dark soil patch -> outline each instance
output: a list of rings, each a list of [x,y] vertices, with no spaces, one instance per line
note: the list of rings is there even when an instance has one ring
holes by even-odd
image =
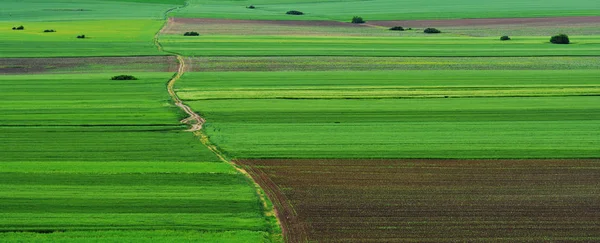
[[[176,72],[178,64],[175,57],[169,56],[151,56],[147,57],[91,57],[69,58],[0,58],[0,74],[26,74],[45,73],[50,72],[54,73],[89,72],[121,71],[138,72],[150,71],[155,72]]]
[[[244,167],[264,189],[274,203],[286,234],[287,242],[315,241],[324,242],[419,242],[504,240],[509,241],[546,241],[576,239],[600,239],[600,160],[241,160],[236,162]]]
[[[500,25],[527,25],[534,26],[538,25],[543,26],[582,24],[596,24],[600,22],[600,16],[593,16],[589,17],[562,17],[540,18],[505,18],[483,19],[464,19],[442,20],[408,20],[386,21],[369,21],[370,24],[374,25],[390,27],[397,26],[414,27],[418,27],[422,28],[427,27],[444,27],[467,26],[477,26]]]

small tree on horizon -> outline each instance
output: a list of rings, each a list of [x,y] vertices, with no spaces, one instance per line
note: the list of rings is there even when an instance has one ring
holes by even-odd
[[[551,37],[550,42],[554,44],[570,44],[570,42],[569,37],[565,34],[560,34]]]
[[[358,16],[354,16],[352,19],[351,23],[358,24],[366,23],[362,17]]]

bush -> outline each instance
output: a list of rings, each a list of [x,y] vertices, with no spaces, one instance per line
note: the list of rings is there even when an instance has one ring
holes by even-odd
[[[300,11],[292,10],[287,12],[286,13],[286,14],[291,15],[304,15],[304,13]]]
[[[114,76],[110,79],[113,80],[138,80],[137,78],[131,75],[117,75],[119,76]]]
[[[569,44],[570,42],[569,37],[565,34],[560,34],[551,37],[550,42],[554,44]]]
[[[502,36],[501,35],[500,40],[505,41],[510,40],[512,39],[508,36]]]
[[[84,35],[78,35],[77,38],[81,39],[85,39],[87,37]]]
[[[199,36],[199,33],[197,32],[191,31],[193,32],[186,32],[185,31],[184,36]]]
[[[434,34],[437,33],[441,33],[441,31],[435,28],[426,28],[424,31],[424,33]]]
[[[358,16],[354,16],[352,19],[351,23],[358,24],[366,23],[363,18]]]
[[[22,26],[14,27],[13,26],[12,30],[24,30],[24,26],[20,25]]]
[[[43,31],[46,33],[49,33],[56,32],[56,31],[52,29],[48,29]]]
[[[396,26],[391,28],[388,30],[397,31],[402,31],[406,30],[402,27],[400,26]]]
[[[251,5],[246,8],[250,9],[255,9],[255,6]]]

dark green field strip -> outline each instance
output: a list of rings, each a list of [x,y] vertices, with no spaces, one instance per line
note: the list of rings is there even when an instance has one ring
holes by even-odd
[[[269,238],[268,233],[260,231],[239,230],[233,231],[217,231],[177,230],[145,230],[141,231],[131,230],[120,230],[104,231],[97,230],[93,231],[79,231],[57,232],[41,234],[30,232],[10,232],[0,234],[3,240],[18,242],[22,241],[49,242],[78,242],[98,241],[121,242],[197,242],[203,241],[208,242],[269,242]]]
[[[104,73],[102,74],[87,74],[83,76],[79,74],[45,75],[8,75],[0,77],[0,87],[2,87],[2,100],[5,105],[0,108],[0,125],[55,125],[59,126],[67,125],[176,125],[179,118],[177,109],[169,104],[169,98],[165,93],[165,82],[171,77],[172,73],[134,73],[140,80],[124,81],[108,80],[113,76],[118,74]]]
[[[212,141],[234,157],[245,158],[439,158],[597,158],[600,154],[600,132],[598,97],[546,97],[542,98],[484,98],[462,99],[395,99],[373,100],[221,100],[188,102],[191,106],[202,112],[209,122],[205,127]]]
[[[3,41],[0,57],[77,57],[82,56],[86,57],[103,56],[150,56],[167,55],[166,53],[158,52],[150,42],[145,43],[129,42],[93,42],[79,41],[51,42],[52,48],[44,48],[49,42],[28,42],[25,44],[20,41]]]
[[[600,197],[598,177],[600,172],[600,161],[596,160],[332,160],[242,160],[241,164],[247,165],[254,176],[263,178],[268,177],[273,183],[262,185],[271,189],[286,188],[276,193],[282,193],[288,199],[277,203],[284,220],[294,220],[290,230],[305,235],[311,240],[327,242],[356,242],[371,241],[394,242],[438,242],[471,240],[482,241],[540,241],[567,240],[594,241],[600,239],[600,226],[597,221]]]
[[[408,37],[404,38],[378,37],[322,37],[282,36],[207,36],[191,39],[180,36],[162,36],[161,42],[166,50],[188,56],[363,56],[400,57],[503,57],[556,56],[600,56],[600,38],[596,36],[580,36],[576,43],[569,45],[551,45],[547,37],[524,37],[520,40],[508,43],[499,41],[495,38],[449,37]]]
[[[2,240],[20,242],[18,241],[53,242],[78,242],[98,241],[121,242],[200,242],[202,241],[207,242],[269,242],[269,237],[266,232],[258,231],[241,230],[231,231],[218,231],[176,230],[145,230],[141,231],[131,230],[122,230],[102,231],[79,231],[57,232],[41,234],[30,232],[10,232],[1,234]]]
[[[351,58],[319,56],[315,57],[281,57],[275,56],[273,57],[201,57],[187,58],[186,63],[192,72],[226,72],[249,71],[271,72],[276,71],[333,71],[337,70],[354,71],[401,70],[579,70],[586,69],[595,70],[600,69],[600,58],[596,57],[470,57],[466,58],[452,57],[355,57]],[[310,72],[303,72],[302,75],[310,75]],[[198,75],[187,72],[186,76],[191,75]],[[352,82],[352,77],[348,77],[349,81]],[[210,77],[210,73],[204,77]],[[280,83],[281,86],[287,83]]]
[[[137,127],[0,127],[3,137],[0,141],[3,156],[0,157],[0,161],[79,161],[83,162],[122,161],[178,161],[187,162],[210,161],[218,161],[215,155],[198,141],[192,134],[188,134],[181,131],[163,131],[139,126]]]
[[[243,175],[239,174],[229,165],[220,163],[157,163],[145,162],[137,163],[119,162],[86,164],[82,162],[6,162],[0,164],[0,202],[3,206],[0,210],[0,231],[104,230],[185,229],[226,231],[233,230],[267,231],[267,227],[260,203],[248,181]],[[47,169],[41,172],[40,167]]]

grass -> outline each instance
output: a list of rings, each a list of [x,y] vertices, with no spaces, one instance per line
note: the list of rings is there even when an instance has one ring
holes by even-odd
[[[600,59],[596,57],[351,57],[323,57],[315,56],[283,57],[278,57],[195,57],[186,59],[187,67],[193,72],[204,72],[203,77],[208,79],[210,85],[212,75],[236,75],[234,74],[219,74],[206,72],[235,72],[242,71],[265,72],[284,71],[299,75],[305,74],[298,71],[365,71],[420,70],[589,70],[600,69]],[[287,85],[272,79],[273,84]],[[337,84],[347,84],[341,80]],[[244,85],[239,82],[235,85]],[[201,75],[191,73],[189,75]],[[237,79],[233,81],[242,81]]]
[[[38,22],[1,22],[7,27],[0,29],[0,40],[3,44],[0,48],[0,57],[65,57],[88,56],[116,56],[165,55],[165,53],[159,52],[153,43],[153,36],[162,24],[162,20],[92,20],[88,21]],[[9,26],[23,25],[27,28],[22,31],[12,31]],[[43,29],[56,29],[56,33],[43,33]],[[75,37],[82,34],[86,35],[86,39],[79,39]],[[52,48],[46,47],[52,44]]]
[[[25,166],[34,167],[26,162],[2,162],[0,167],[8,167],[8,172],[3,168],[0,181],[2,206],[0,225],[1,231],[18,230],[33,231],[56,230],[175,230],[226,231],[244,230],[251,231],[267,231],[268,226],[262,212],[261,206],[246,178],[229,166],[218,163],[218,168],[212,163],[139,163],[131,165],[123,161],[119,171],[105,167],[111,164],[101,163],[99,167],[81,170],[76,163],[52,162],[58,166],[51,170],[41,171],[37,169],[24,171],[21,167],[15,171],[9,168]],[[145,166],[162,168],[161,172],[138,169],[140,165]],[[49,167],[47,163],[37,163],[33,164]]]
[[[518,40],[507,42],[501,42],[497,38],[485,37],[459,37],[443,36],[433,37],[429,36],[400,38],[386,37],[318,37],[284,36],[203,36],[199,38],[186,38],[182,36],[164,36],[160,38],[166,50],[188,56],[382,56],[386,57],[401,56],[469,57],[502,56],[593,56],[600,55],[600,38],[596,36],[585,36],[571,37],[575,44],[569,45],[550,45],[548,37],[522,37]]]
[[[419,71],[325,72],[246,72],[186,74],[178,87],[178,93],[207,118],[206,131],[212,141],[234,158],[596,158],[600,143],[598,131],[598,96],[596,88],[596,71],[486,71]]]
[[[164,16],[164,12],[168,9],[183,5],[183,0],[153,0],[149,1],[133,0],[79,0],[76,5],[71,1],[66,0],[48,1],[24,0],[4,0],[2,12],[0,16],[0,23],[16,21],[30,22],[53,21],[62,21],[107,20],[121,19],[121,22],[125,22],[135,19],[150,19],[161,20]],[[106,25],[106,27],[115,28],[119,25]]]
[[[168,72],[156,73],[150,72],[128,73],[140,78],[134,81],[114,81],[109,78],[119,73],[72,74],[8,75],[0,76],[0,92],[4,105],[0,119],[0,145],[4,149],[0,161],[0,231],[0,238],[9,241],[70,242],[138,239],[142,241],[206,241],[231,242],[242,236],[250,242],[269,242],[276,227],[266,214],[251,182],[230,165],[222,162],[192,134],[184,131],[185,127],[178,123],[182,116],[172,104],[166,92],[166,83],[174,74]]]
[[[371,1],[345,0],[333,0],[319,1],[305,0],[299,1],[277,0],[242,1],[190,0],[190,6],[173,13],[174,16],[187,17],[221,18],[236,19],[258,19],[279,20],[300,19],[304,20],[317,19],[329,19],[349,22],[353,16],[360,16],[367,20],[435,19],[480,18],[538,17],[557,16],[596,16],[600,12],[600,8],[596,7],[593,0],[578,0],[567,2],[557,0],[541,1],[529,0],[531,1],[489,2],[485,4],[472,0],[462,0],[449,2],[438,0],[416,1],[407,1],[400,4],[394,0],[375,0]],[[307,15],[292,17],[285,15],[286,11],[293,10],[303,11]],[[257,9],[245,9],[250,5],[255,5]]]

